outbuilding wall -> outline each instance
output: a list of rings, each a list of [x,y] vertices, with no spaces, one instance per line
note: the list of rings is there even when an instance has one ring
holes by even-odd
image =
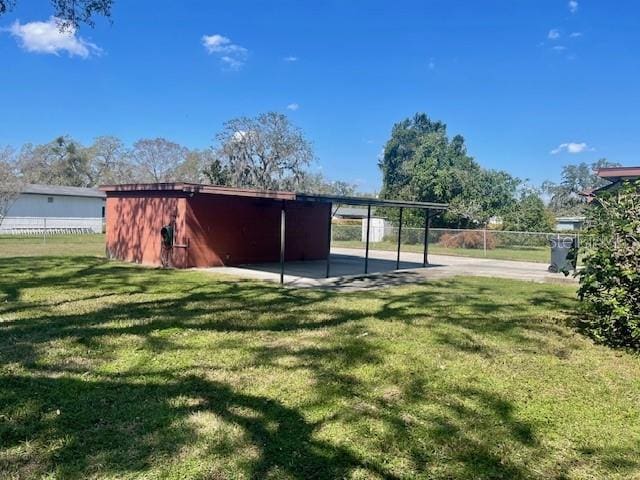
[[[280,256],[280,222],[282,201],[259,198],[226,196],[222,195],[197,195],[187,200],[186,226],[189,238],[188,263],[195,266],[216,266],[278,261]],[[291,201],[286,201],[285,257],[286,261],[323,259],[327,257],[328,244],[328,224],[330,205],[326,204]]]
[[[142,264],[183,268],[188,267],[186,249],[182,248],[163,249],[160,235],[160,231],[163,226],[170,224],[175,225],[177,235],[176,244],[185,240],[185,216],[186,200],[183,195],[164,192],[152,193],[145,192],[141,193],[129,192],[125,194],[109,194],[106,203],[106,251],[107,257]]]
[[[106,204],[107,229],[106,248],[108,257],[143,264],[181,268],[194,267],[207,267],[278,261],[280,257],[280,224],[282,200],[226,195],[197,194],[191,195],[183,192],[143,191],[139,192],[109,192]],[[286,201],[285,257],[287,261],[324,259],[327,255],[330,204],[295,201]],[[175,245],[169,251],[161,246],[160,228],[171,223],[175,230]]]

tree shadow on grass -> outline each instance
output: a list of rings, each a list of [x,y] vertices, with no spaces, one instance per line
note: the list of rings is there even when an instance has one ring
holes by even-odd
[[[162,383],[147,382],[143,384],[124,381],[86,381],[70,378],[22,377],[1,377],[3,388],[0,394],[0,407],[8,421],[4,421],[0,432],[3,448],[12,448],[28,438],[58,446],[51,449],[48,461],[64,478],[83,478],[86,474],[114,475],[130,472],[143,472],[151,467],[151,458],[172,457],[184,446],[194,441],[199,433],[184,420],[198,413],[209,412],[227,423],[239,426],[246,435],[246,443],[238,448],[258,447],[259,457],[252,461],[249,470],[250,478],[264,478],[269,472],[280,471],[296,478],[342,478],[353,468],[362,468],[384,478],[397,477],[357,457],[347,449],[313,438],[314,425],[306,421],[301,413],[269,398],[239,393],[223,384],[194,377],[168,380]],[[207,456],[225,456],[224,446],[212,443],[207,450]],[[32,400],[25,403],[25,394]],[[180,403],[181,398],[192,401]]]
[[[0,468],[26,477],[29,466],[9,452],[28,441],[46,459],[38,474],[57,470],[62,477],[115,476],[143,472],[170,460],[202,440],[203,434],[188,420],[207,413],[239,429],[241,435],[229,444],[207,436],[203,456],[216,459],[224,470],[243,451],[257,451],[236,468],[252,477],[343,478],[358,470],[371,478],[394,478],[426,475],[435,464],[440,470],[431,476],[442,478],[529,478],[536,475],[526,464],[502,456],[498,446],[507,444],[526,450],[530,459],[542,454],[533,425],[517,418],[513,404],[494,392],[475,386],[431,385],[429,374],[398,379],[399,391],[380,391],[349,373],[349,367],[382,364],[386,349],[378,342],[370,341],[364,326],[366,319],[432,329],[436,341],[466,355],[499,355],[478,341],[481,335],[499,336],[504,341],[549,352],[551,348],[541,337],[550,324],[533,321],[517,300],[487,301],[489,290],[478,281],[460,294],[453,281],[436,282],[427,287],[356,293],[350,297],[366,307],[338,301],[340,293],[283,289],[270,284],[245,281],[218,280],[203,274],[145,269],[91,259],[12,259],[11,284],[0,284],[7,303],[0,305],[0,315],[15,315],[15,319],[0,323],[0,363],[20,365],[22,373],[0,375]],[[154,334],[171,328],[192,336],[204,332],[266,335],[280,340],[294,334],[332,331],[335,339],[311,345],[297,344],[295,336],[283,343],[263,342],[259,347],[247,348],[240,338],[227,337],[210,348],[241,350],[247,357],[240,367],[272,367],[284,382],[284,371],[308,375],[315,397],[309,406],[328,411],[322,419],[311,421],[305,409],[288,406],[285,399],[252,393],[209,378],[198,369],[146,371],[144,365],[135,371],[83,376],[87,369],[45,360],[42,353],[53,342],[65,340],[100,352],[102,339],[137,336],[151,352],[179,351],[183,347]],[[373,447],[358,454],[358,442],[320,435],[323,428],[337,423]],[[65,300],[23,301],[29,292],[51,287],[74,293]],[[548,309],[554,305],[554,296],[544,289],[530,302]],[[69,308],[74,302],[93,302],[90,311]],[[407,468],[393,467],[394,455],[405,458]],[[379,427],[372,439],[371,428]],[[222,477],[239,473],[221,472]]]
[[[355,471],[366,472],[367,478],[406,478],[410,475],[395,472],[380,459],[381,451],[371,452],[371,456],[359,454],[339,441],[322,440],[315,433],[327,423],[353,424],[365,431],[367,423],[382,422],[389,426],[379,445],[404,450],[411,460],[412,471],[425,473],[437,460],[431,452],[441,449],[450,451],[451,469],[439,478],[530,478],[532,471],[501,456],[486,439],[499,435],[499,442],[510,442],[527,447],[535,447],[536,441],[530,426],[514,418],[511,404],[495,395],[479,389],[452,389],[441,399],[419,397],[412,400],[446,407],[442,414],[433,416],[423,424],[414,424],[401,409],[383,399],[375,400],[375,408],[343,409],[333,416],[314,422],[307,420],[302,412],[271,398],[239,392],[224,384],[192,376],[142,382],[125,379],[84,380],[77,378],[51,378],[40,376],[1,376],[0,408],[4,419],[0,427],[3,449],[9,451],[28,439],[32,446],[41,447],[40,472],[34,472],[27,455],[0,456],[0,469],[20,477],[27,472],[40,474],[52,470],[64,478],[83,478],[90,475],[112,476],[149,471],[160,461],[168,463],[185,448],[198,450],[203,461],[219,460],[219,469],[234,468],[234,460],[241,460],[242,473],[251,478],[281,477],[305,479],[318,478],[344,478]],[[238,427],[242,435],[225,441],[224,434],[209,436],[203,446],[201,433],[192,421],[203,416],[215,424],[221,422],[229,428]],[[242,452],[257,451],[255,455],[242,459]],[[423,439],[428,439],[431,445],[425,448]]]

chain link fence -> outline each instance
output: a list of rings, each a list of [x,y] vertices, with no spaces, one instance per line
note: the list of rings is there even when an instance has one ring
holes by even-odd
[[[560,239],[576,239],[578,246],[583,240],[580,234],[575,232],[524,232],[483,229],[457,229],[429,228],[429,252],[435,254],[453,255],[546,263],[550,261],[550,246],[552,241]],[[334,223],[332,227],[332,246],[340,248],[365,248],[366,236],[366,227],[362,225]],[[374,225],[369,233],[371,250],[397,250],[398,228],[385,223],[382,236]],[[424,228],[415,228],[403,227],[401,234],[401,251],[421,253],[424,247]]]

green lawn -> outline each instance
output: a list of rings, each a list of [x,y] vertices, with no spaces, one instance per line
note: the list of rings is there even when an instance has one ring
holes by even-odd
[[[444,247],[438,244],[429,244],[429,252],[434,254],[460,256],[504,260],[524,261],[542,263],[550,263],[550,251],[549,247],[530,246],[514,247],[498,247],[488,250],[486,256],[483,249],[459,248],[450,248]],[[388,241],[370,243],[370,250],[397,251],[397,243]],[[340,241],[334,240],[331,246],[346,248],[365,248],[365,243],[357,240]],[[423,245],[411,244],[401,244],[401,252],[423,252]]]
[[[104,235],[97,234],[95,235],[56,235],[47,237],[46,240],[41,237],[0,236],[0,257],[55,255],[81,255],[104,256]],[[488,251],[486,258],[537,262],[542,263],[550,263],[549,247],[535,247],[507,248],[499,247]],[[446,248],[433,243],[429,248],[430,253],[446,255],[475,257],[484,258],[483,250],[476,249]],[[384,241],[371,244],[370,248],[377,250],[397,251],[397,243]],[[333,241],[331,246],[345,248],[364,248],[364,243],[359,241]],[[402,244],[402,252],[423,252],[423,246],[412,244]]]
[[[45,237],[39,236],[0,235],[0,257],[32,256],[51,255],[73,255],[104,256],[105,252],[105,236],[102,234],[88,234],[86,235],[50,235]]]
[[[640,358],[593,344],[570,327],[567,315],[575,306],[573,287],[468,277],[374,291],[344,293],[316,290],[293,290],[266,283],[238,281],[199,272],[148,269],[89,257],[0,258],[0,478],[172,478],[176,479],[295,478],[573,479],[629,479],[640,473]]]

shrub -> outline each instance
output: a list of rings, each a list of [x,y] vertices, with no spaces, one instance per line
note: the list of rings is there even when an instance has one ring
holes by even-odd
[[[446,233],[440,236],[439,244],[447,248],[459,248],[480,249],[484,249],[484,235],[482,231],[461,231],[463,232],[451,233]],[[491,232],[486,232],[486,245],[487,249],[494,249],[496,246],[496,240],[495,235]]]
[[[336,225],[334,224],[332,228],[332,240],[337,241],[361,241],[362,235],[362,227],[357,225]]]
[[[419,245],[423,244],[424,238],[424,232],[422,229],[414,228],[403,228],[401,234],[401,243],[407,245]],[[385,227],[385,231],[383,241],[391,243],[396,243],[398,239],[398,231],[397,227]]]
[[[500,246],[516,248],[529,247],[548,247],[550,235],[546,234],[536,234],[516,233],[505,231],[497,231],[495,235],[496,235]]]
[[[424,230],[417,228],[406,228],[408,229],[403,229],[402,234],[402,244],[422,244],[424,239]]]
[[[588,213],[588,232],[591,236],[591,244],[586,246],[584,261],[585,267],[579,273],[580,280],[579,297],[583,302],[585,317],[583,324],[588,333],[598,340],[614,346],[626,346],[640,350],[640,182],[624,184],[619,191],[612,193],[604,193],[593,201]]]

